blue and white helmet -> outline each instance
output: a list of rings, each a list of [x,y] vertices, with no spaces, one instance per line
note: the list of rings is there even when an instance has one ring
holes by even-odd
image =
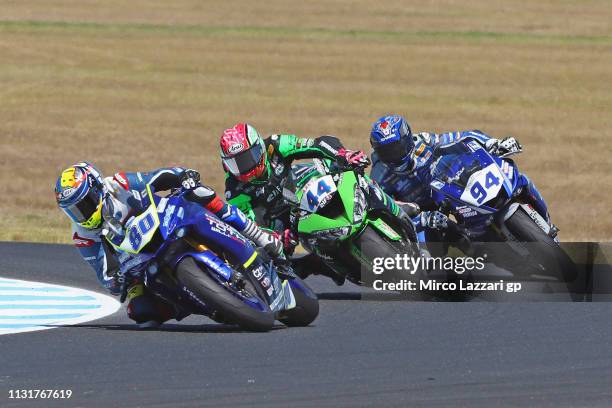
[[[415,163],[413,155],[415,147],[411,129],[407,121],[401,115],[387,115],[378,119],[373,125],[370,136],[370,141],[371,145],[381,161],[396,171],[401,172],[410,171],[414,169]]]
[[[57,203],[61,210],[74,222],[88,229],[94,229],[100,226],[102,220],[101,213],[104,190],[101,173],[92,165],[83,161],[74,165],[62,171],[55,184],[55,192]]]

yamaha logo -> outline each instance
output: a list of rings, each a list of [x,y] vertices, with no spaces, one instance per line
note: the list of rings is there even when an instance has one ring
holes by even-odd
[[[242,143],[238,143],[229,147],[228,152],[228,153],[233,154],[242,150],[243,150],[244,147]]]

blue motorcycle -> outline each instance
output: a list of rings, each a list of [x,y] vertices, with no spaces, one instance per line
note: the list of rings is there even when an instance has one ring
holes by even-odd
[[[550,221],[542,198],[528,192],[529,179],[520,173],[513,160],[492,155],[478,143],[472,140],[465,140],[436,149],[432,166],[430,185],[432,189],[432,199],[438,209],[455,218],[456,222],[452,224],[471,243],[488,243],[480,246],[489,257],[489,261],[514,272],[530,275],[552,276],[565,282],[574,281],[577,268],[558,243],[557,230]]]
[[[140,279],[154,296],[159,296],[174,307],[178,317],[196,314],[205,315],[218,322],[238,325],[246,330],[265,331],[272,329],[275,319],[289,326],[307,326],[317,317],[319,309],[317,296],[307,285],[288,268],[278,269],[264,252],[254,252],[251,261],[258,255],[266,260],[263,268],[255,269],[252,274],[246,273],[246,268],[235,267],[236,263],[227,247],[235,244],[239,250],[252,244],[236,230],[199,205],[184,199],[181,190],[167,197],[156,196],[148,186],[147,191],[142,193],[137,216],[132,217],[123,225],[116,225],[120,222],[113,217],[112,202],[105,206],[112,209],[105,211],[105,237],[119,253],[120,268],[118,280],[122,283],[122,303],[125,299],[127,283],[134,278]],[[223,242],[226,247],[220,247],[219,241]]]

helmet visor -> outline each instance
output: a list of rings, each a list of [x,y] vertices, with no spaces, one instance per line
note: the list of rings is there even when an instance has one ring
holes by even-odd
[[[257,143],[246,151],[238,153],[236,156],[223,158],[223,162],[229,172],[233,175],[239,175],[247,173],[255,168],[263,160],[264,150],[262,143]]]
[[[83,198],[76,203],[67,207],[62,208],[67,215],[74,221],[81,224],[89,220],[97,210],[101,201],[101,191],[97,186],[93,186]]]
[[[407,142],[400,140],[395,142],[386,144],[382,144],[376,147],[376,152],[381,161],[387,164],[398,165],[400,164],[412,154],[414,147],[413,145],[410,149]]]

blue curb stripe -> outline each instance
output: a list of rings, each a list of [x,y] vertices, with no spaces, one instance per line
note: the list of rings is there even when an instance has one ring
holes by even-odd
[[[43,327],[54,324],[51,322],[47,323],[41,324],[4,324],[0,323],[0,329],[14,329],[18,328],[37,327]]]
[[[73,301],[80,300],[78,301],[87,300],[95,300],[95,298],[91,296],[87,295],[83,296],[53,296],[21,295],[0,295],[0,301],[24,301],[37,300],[60,301]]]
[[[61,304],[57,305],[31,304],[0,304],[0,309],[96,309],[101,307],[101,305],[82,305],[76,304],[72,305]]]
[[[30,319],[58,319],[75,318],[80,317],[86,315],[83,313],[66,313],[64,314],[60,314],[32,315],[10,316],[0,316],[0,320],[4,320],[9,319],[9,320]]]
[[[68,290],[68,289],[50,287],[44,288],[46,287],[38,287],[34,288],[25,286],[0,286],[0,290],[3,291],[25,291],[48,292],[64,292]]]

